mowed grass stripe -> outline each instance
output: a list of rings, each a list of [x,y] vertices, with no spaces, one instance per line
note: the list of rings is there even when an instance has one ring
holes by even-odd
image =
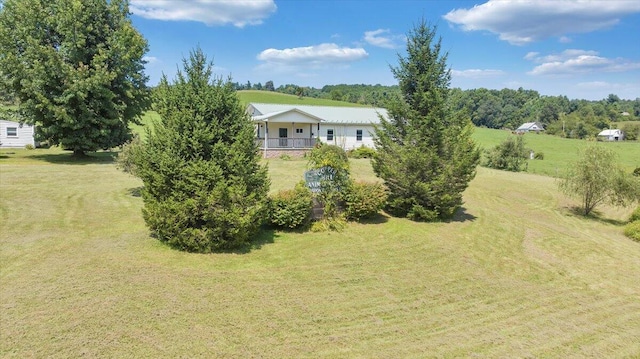
[[[140,181],[117,171],[111,164],[64,165],[26,158],[0,163],[2,202],[2,226],[0,259],[2,263],[0,300],[2,335],[0,354],[5,357],[148,356],[269,357],[469,357],[618,357],[640,353],[634,341],[640,327],[639,246],[622,235],[622,227],[616,223],[629,213],[604,207],[601,221],[577,217],[565,208],[573,203],[558,194],[552,178],[481,169],[465,195],[464,213],[455,222],[430,224],[380,216],[373,224],[352,223],[342,233],[305,233],[267,232],[261,245],[247,253],[200,255],[170,250],[149,236],[140,214],[141,199],[131,194]],[[304,161],[269,160],[271,175],[282,188],[294,185],[304,168]],[[373,174],[360,159],[354,177],[361,178]],[[29,197],[15,191],[29,185]]]

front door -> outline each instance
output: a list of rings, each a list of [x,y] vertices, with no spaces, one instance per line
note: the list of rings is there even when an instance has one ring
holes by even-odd
[[[279,146],[282,147],[288,147],[288,139],[287,141],[288,133],[288,129],[286,128],[279,128]]]

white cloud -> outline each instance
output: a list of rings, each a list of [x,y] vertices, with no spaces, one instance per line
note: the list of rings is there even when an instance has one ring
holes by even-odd
[[[599,1],[569,0],[490,0],[485,3],[469,9],[456,9],[443,16],[450,23],[459,25],[465,31],[474,31],[483,30],[498,34],[501,39],[513,44],[520,45],[552,37],[562,37],[568,33],[584,33],[610,27],[618,23],[621,17],[634,13],[640,12],[640,1],[619,0]]]
[[[151,56],[144,56],[142,59],[142,60],[147,62],[147,64],[151,64],[156,63],[160,61],[157,57]]]
[[[204,23],[208,25],[223,25],[232,24],[237,27],[243,27],[247,25],[257,25],[262,23],[264,19],[271,15],[277,8],[273,0],[191,0],[187,1],[167,0],[131,0],[130,9],[133,14],[146,18],[152,19],[172,21],[195,21]]]
[[[572,39],[569,37],[565,36],[562,36],[557,40],[561,43],[565,43],[563,44],[570,43],[572,42]]]
[[[487,69],[468,69],[466,70],[452,70],[452,77],[468,78],[472,78],[474,79],[492,77],[501,76],[506,74],[503,70]]]
[[[339,63],[348,63],[366,58],[369,54],[362,48],[357,48],[341,47],[333,43],[326,43],[318,45],[303,47],[280,49],[269,48],[258,54],[257,59],[269,63],[274,63],[288,65],[322,66],[323,65]]]
[[[620,58],[611,59],[600,56],[598,52],[592,51],[573,49],[569,49],[557,54],[553,54],[545,56],[541,56],[537,53],[528,53],[524,58],[540,65],[533,68],[528,74],[535,75],[565,75],[583,73],[620,72],[630,71],[640,69],[640,62],[634,62]]]
[[[380,29],[372,31],[366,31],[364,35],[364,41],[371,45],[384,48],[394,49],[400,47],[405,40],[406,42],[405,36],[401,35],[394,35],[390,33],[390,30],[386,29]]]

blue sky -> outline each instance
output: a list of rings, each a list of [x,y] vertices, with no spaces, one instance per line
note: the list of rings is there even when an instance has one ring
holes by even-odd
[[[383,1],[245,0],[229,1],[207,0],[129,0],[133,24],[149,42],[146,71],[153,86],[164,73],[172,80],[181,61],[198,44],[213,61],[217,74],[241,83],[273,81],[276,87],[288,83],[318,88],[330,84],[396,84],[388,65],[396,66],[398,54],[404,54],[406,35],[421,18],[437,26],[452,72],[452,86],[466,89],[483,87],[492,89],[515,88],[535,89],[544,95],[566,95],[570,98],[600,100],[612,92],[625,99],[640,98],[640,0],[618,0],[450,1]]]

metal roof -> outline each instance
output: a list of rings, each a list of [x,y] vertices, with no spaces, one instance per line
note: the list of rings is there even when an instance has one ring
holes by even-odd
[[[542,130],[544,129],[542,125],[543,124],[541,124],[537,122],[528,122],[523,124],[515,130],[524,130],[537,129]]]
[[[620,135],[622,131],[619,129],[606,129],[608,130],[604,130],[599,133],[598,136],[613,136]]]
[[[249,103],[249,105],[255,110],[253,119],[262,119],[295,109],[323,120],[323,123],[338,124],[379,124],[379,114],[388,118],[388,114],[385,108],[363,107],[344,107],[322,106],[307,105],[277,104]]]

